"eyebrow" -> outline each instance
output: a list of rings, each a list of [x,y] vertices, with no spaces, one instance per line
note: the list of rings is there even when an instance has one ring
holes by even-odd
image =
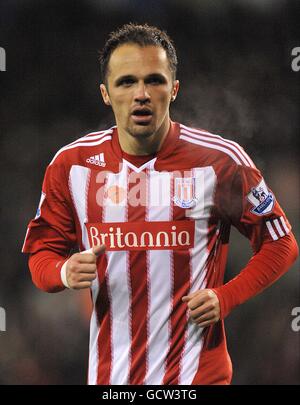
[[[137,79],[137,77],[133,75],[123,75],[116,79],[114,84],[117,86],[121,85],[123,81],[127,80],[131,80],[136,81]],[[152,73],[148,75],[143,79],[147,82],[149,80],[154,79],[158,79],[162,81],[162,82],[166,82],[166,80],[165,76],[159,73]]]

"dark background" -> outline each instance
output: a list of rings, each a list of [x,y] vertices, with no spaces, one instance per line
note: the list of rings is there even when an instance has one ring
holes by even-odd
[[[39,199],[42,180],[46,166],[60,147],[87,133],[114,124],[111,112],[103,105],[98,88],[100,81],[97,53],[102,47],[109,32],[129,21],[154,24],[168,32],[176,44],[179,60],[178,78],[181,82],[180,94],[172,108],[172,118],[185,124],[204,128],[239,142],[247,151],[264,174],[266,180],[284,209],[299,241],[299,89],[300,74],[291,69],[291,50],[300,45],[299,26],[299,1],[271,0],[76,0],[42,0],[36,1],[0,0],[0,46],[6,50],[6,72],[0,72],[1,230],[0,306],[6,309],[7,332],[0,332],[0,384],[85,384],[88,352],[88,328],[86,294],[72,291],[51,295],[39,291],[32,285],[25,256],[20,253],[28,222],[35,213]],[[300,306],[298,261],[282,279],[263,293],[233,311],[226,321],[228,344],[234,367],[233,384],[300,384],[300,333],[291,330],[292,308]],[[247,241],[234,231],[226,276],[229,280],[245,265],[251,254]]]

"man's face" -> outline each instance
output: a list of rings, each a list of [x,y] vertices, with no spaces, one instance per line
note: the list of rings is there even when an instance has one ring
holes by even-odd
[[[148,137],[166,131],[169,126],[169,109],[170,101],[174,100],[177,94],[179,85],[178,81],[173,80],[166,53],[163,48],[156,46],[149,46],[141,47],[135,44],[124,44],[117,48],[111,55],[108,68],[107,81],[107,85],[101,84],[100,88],[105,103],[112,106],[119,132],[125,133],[135,137]]]

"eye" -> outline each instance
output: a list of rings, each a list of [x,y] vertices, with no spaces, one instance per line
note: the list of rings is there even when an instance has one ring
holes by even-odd
[[[148,78],[146,82],[149,84],[159,85],[165,83],[165,81],[163,77],[155,76],[151,76],[153,77]]]
[[[131,86],[134,82],[135,81],[131,78],[125,78],[121,80],[120,81],[118,84],[120,86],[127,87]]]

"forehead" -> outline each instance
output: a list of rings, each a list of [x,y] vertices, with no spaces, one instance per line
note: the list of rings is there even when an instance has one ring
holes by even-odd
[[[156,46],[145,46],[143,47],[136,44],[124,44],[115,49],[111,55],[109,65],[108,73],[112,78],[125,75],[145,75],[153,73],[171,74],[169,63],[166,52],[162,47]]]

